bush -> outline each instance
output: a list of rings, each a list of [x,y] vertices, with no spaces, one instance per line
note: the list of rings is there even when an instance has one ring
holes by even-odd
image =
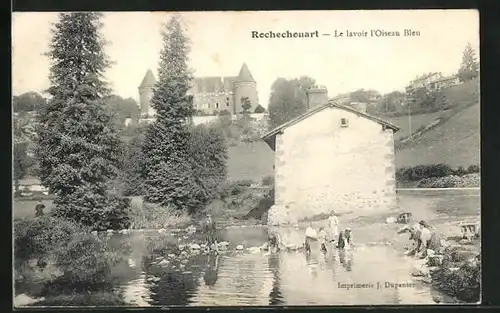
[[[438,187],[443,188],[455,187],[461,184],[459,180],[460,177],[468,177],[467,174],[474,174],[479,172],[479,167],[476,165],[472,165],[465,169],[462,165],[455,169],[445,164],[436,164],[432,165],[420,165],[413,167],[405,167],[401,168],[396,171],[396,179],[399,183],[410,182],[419,182],[417,187],[434,188]],[[438,181],[437,178],[444,178]]]
[[[180,211],[172,207],[162,207],[155,204],[143,203],[141,199],[137,198],[132,201],[131,208],[131,229],[154,229],[169,228],[173,227],[178,228],[189,225],[192,220],[186,211]]]
[[[90,190],[87,191],[82,187],[75,192],[63,198],[57,197],[54,201],[54,205],[52,211],[56,217],[71,219],[83,225],[86,225],[93,230],[122,229],[128,228],[130,224],[129,216],[130,208],[130,199],[111,195],[106,195],[92,194]]]
[[[223,133],[218,129],[211,126],[200,125],[193,128],[191,132],[191,137],[189,149],[193,173],[193,178],[198,186],[198,192],[190,196],[197,197],[201,207],[207,204],[217,196],[217,187],[221,185],[226,179],[227,175],[227,170],[228,148]],[[191,213],[194,213],[192,208]]]
[[[242,193],[246,190],[252,185],[253,181],[249,180],[239,180],[241,181],[230,182],[219,186],[218,190],[219,198],[221,199],[225,199],[231,197],[229,196],[234,196],[238,195]]]
[[[274,185],[274,176],[267,176],[262,179],[262,185],[266,186],[270,186]]]
[[[454,169],[445,164],[434,164],[432,165],[418,165],[414,167],[405,167],[401,168],[396,171],[396,179],[399,181],[416,181],[427,178],[443,177],[454,174]]]
[[[435,270],[430,272],[433,285],[439,290],[459,300],[471,303],[478,302],[480,299],[480,280],[481,272],[479,259],[475,262],[459,260],[459,261],[450,259],[453,257],[446,255],[441,265]],[[451,270],[455,267],[459,268],[455,270]]]
[[[480,171],[480,167],[477,165],[471,165],[467,168],[467,172],[470,174],[475,173],[479,173]]]
[[[90,289],[94,286],[104,284],[110,272],[110,267],[122,259],[121,253],[110,249],[107,244],[107,238],[99,238],[89,233],[90,229],[76,224],[72,221],[55,217],[50,215],[37,218],[17,221],[14,226],[15,267],[16,277],[22,277],[21,281],[25,283],[34,282],[42,285],[44,294],[59,294],[63,292],[76,292]],[[36,265],[32,264],[31,260],[36,260]]]

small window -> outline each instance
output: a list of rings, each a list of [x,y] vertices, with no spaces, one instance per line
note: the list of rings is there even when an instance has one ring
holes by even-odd
[[[208,104],[208,108],[211,108],[211,104],[209,102]]]
[[[219,108],[219,104],[217,102],[216,104],[216,108]]]
[[[230,106],[229,102],[226,102],[226,106],[229,107]]]
[[[341,127],[348,127],[349,123],[347,118],[341,118]]]
[[[226,97],[226,101],[229,101],[229,97]]]

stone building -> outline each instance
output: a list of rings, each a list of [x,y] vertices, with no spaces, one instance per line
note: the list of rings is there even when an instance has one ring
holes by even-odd
[[[256,82],[246,64],[244,62],[237,76],[225,77],[195,77],[189,92],[193,95],[194,108],[196,109],[198,115],[214,115],[221,111],[226,110],[233,114],[238,114],[243,111],[242,104],[242,98],[248,98],[251,105],[250,112],[254,112],[259,103],[257,88]],[[151,70],[148,70],[139,87],[141,114],[142,119],[151,119],[155,114],[154,110],[151,105],[151,98],[156,80]]]
[[[337,213],[346,212],[366,212],[380,210],[388,210],[396,205],[395,161],[393,133],[399,130],[397,126],[367,114],[363,105],[355,108],[329,101],[326,89],[314,87],[308,91],[308,112],[268,132],[262,138],[275,152],[275,204],[268,213],[268,224],[273,225],[291,225],[330,212],[333,208]],[[303,232],[298,240],[303,241]]]

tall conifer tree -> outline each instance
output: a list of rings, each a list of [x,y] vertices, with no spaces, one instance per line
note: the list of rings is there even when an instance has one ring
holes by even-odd
[[[469,42],[463,52],[462,62],[460,67],[458,71],[458,77],[461,82],[464,82],[472,79],[478,76],[478,72],[479,68],[477,60],[477,56],[475,51]]]
[[[104,41],[98,32],[102,26],[100,13],[87,12],[85,13],[61,13],[53,29],[53,38],[47,55],[51,61],[49,94],[51,98],[47,106],[40,108],[36,155],[39,161],[41,182],[56,196],[53,210],[56,215],[72,219],[85,225],[89,225],[96,229],[120,228],[128,226],[128,200],[117,196],[108,195],[108,182],[117,175],[117,165],[120,159],[121,145],[118,135],[105,108],[104,98],[109,91],[102,77],[104,72],[110,63],[104,52]]]
[[[188,92],[192,78],[192,74],[187,65],[189,49],[188,39],[183,30],[181,17],[177,14],[168,21],[163,32],[163,45],[158,73],[159,79],[154,89],[151,101],[156,113],[156,119],[148,128],[143,145],[143,152],[145,159],[143,166],[143,171],[146,196],[147,201],[160,204],[164,206],[171,205],[179,209],[192,209],[200,204],[197,199],[202,191],[198,186],[189,160],[190,122],[194,112],[193,105],[193,97]]]

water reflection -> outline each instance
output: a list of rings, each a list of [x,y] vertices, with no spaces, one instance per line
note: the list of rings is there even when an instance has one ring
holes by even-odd
[[[340,262],[346,271],[348,272],[352,271],[353,259],[353,254],[352,250],[346,250],[340,249],[338,250],[339,260]]]
[[[216,254],[218,255],[209,255],[208,258],[207,267],[205,271],[205,273],[203,277],[204,279],[205,285],[210,286],[210,289],[214,287],[217,281],[218,277],[219,263],[219,259],[220,255]]]
[[[280,265],[280,253],[270,253],[268,259],[268,265],[273,277],[273,280],[271,292],[269,294],[269,305],[280,305],[284,304],[283,297],[281,290],[281,285],[279,273]]]

